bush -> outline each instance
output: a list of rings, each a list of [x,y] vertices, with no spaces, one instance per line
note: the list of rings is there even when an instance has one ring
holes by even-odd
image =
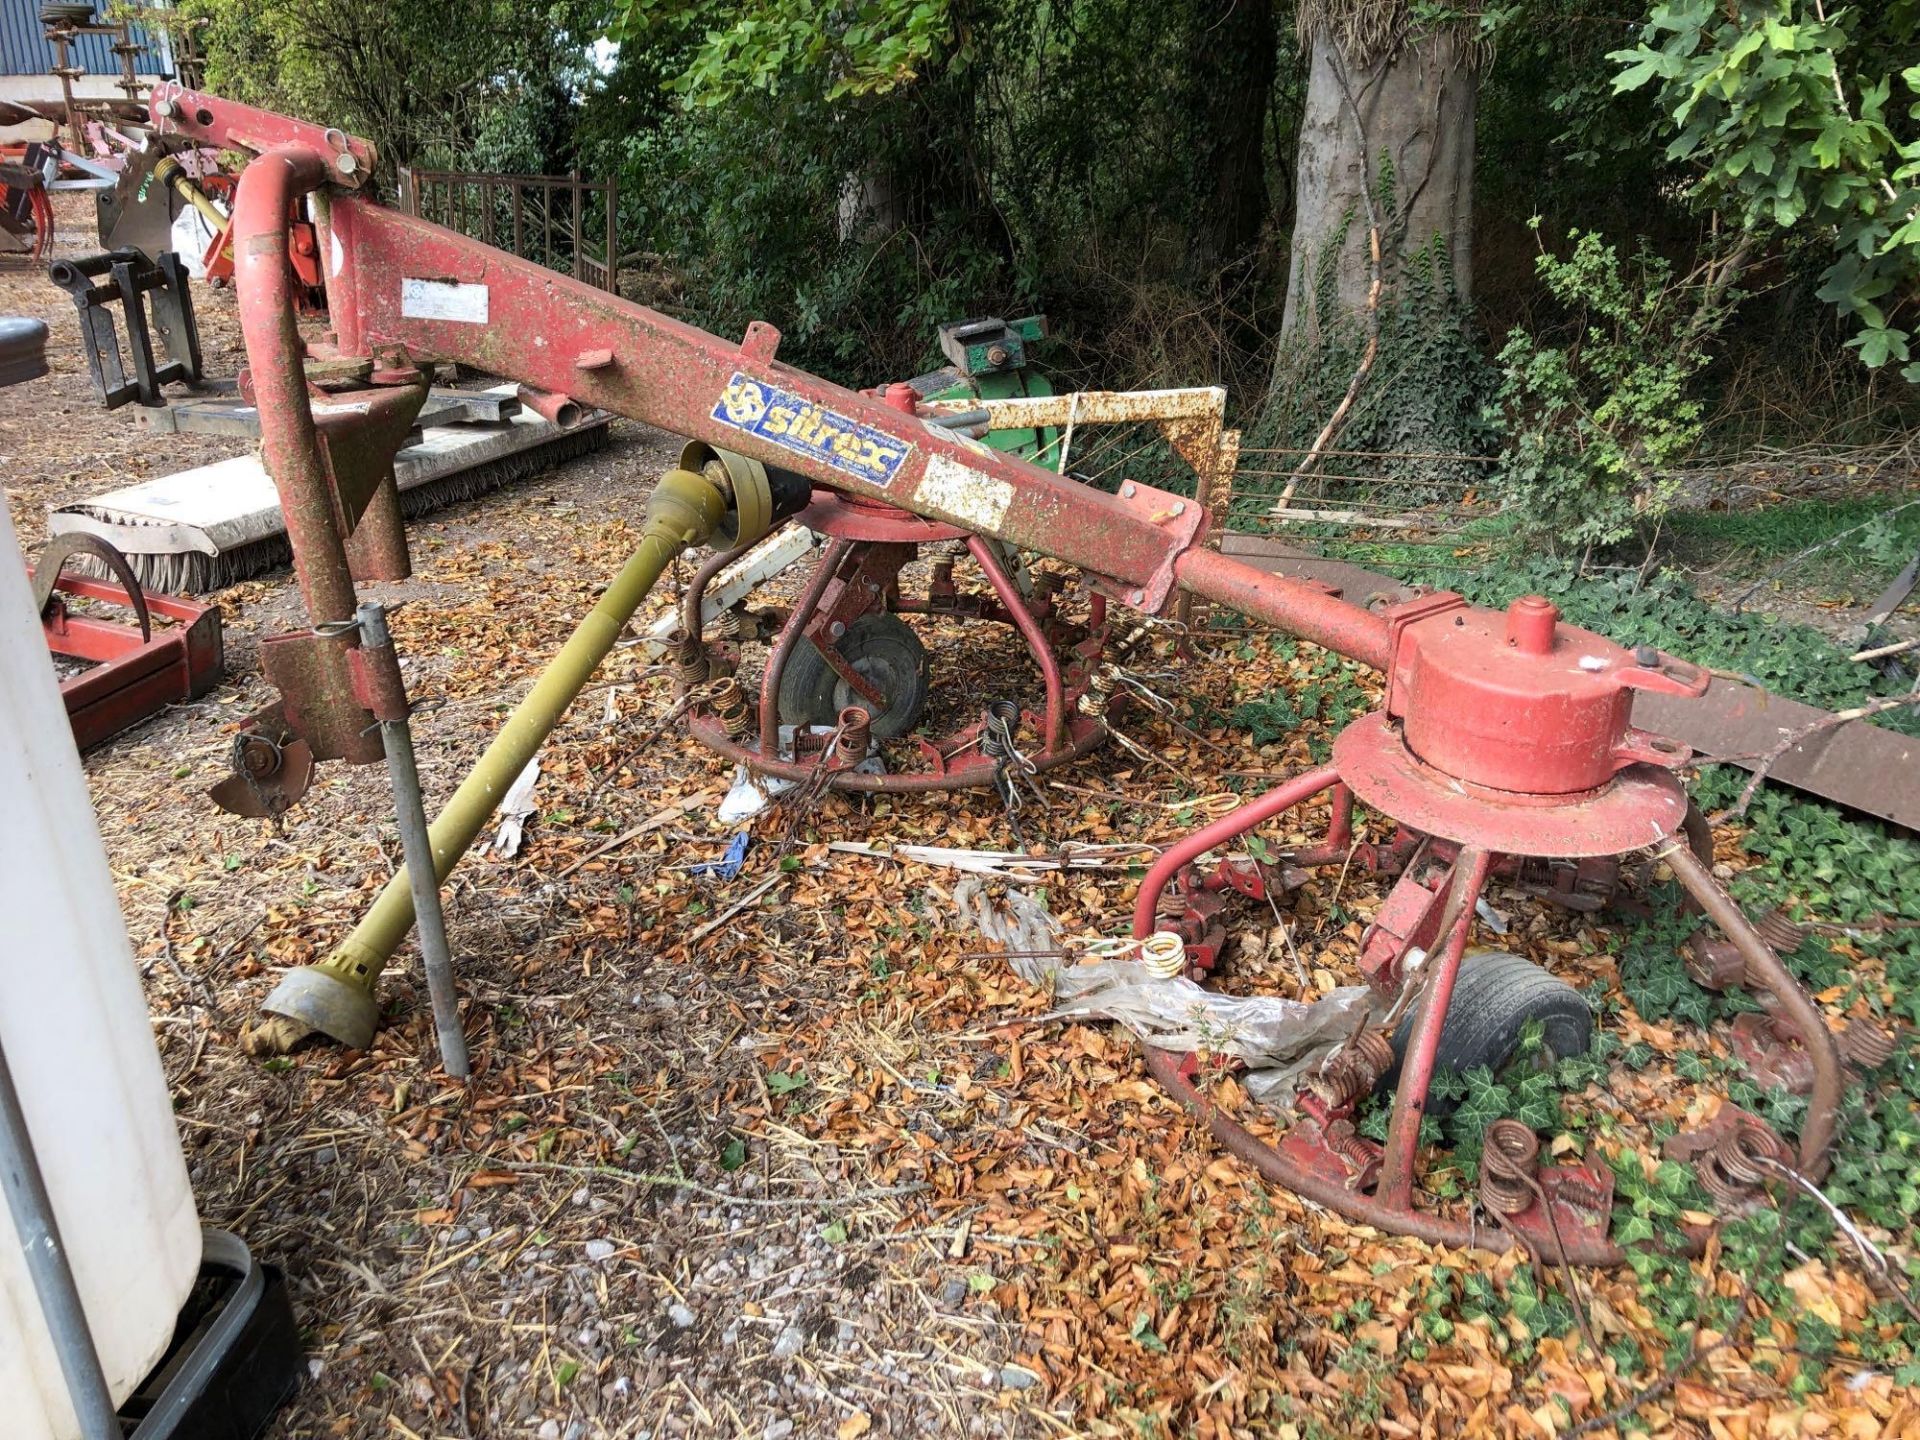
[[[1572,253],[1564,259],[1544,250],[1535,261],[1540,282],[1569,316],[1563,344],[1513,329],[1498,357],[1503,374],[1496,403],[1513,436],[1496,482],[1508,507],[1533,531],[1558,546],[1585,549],[1620,541],[1666,512],[1677,489],[1669,469],[1692,450],[1702,433],[1702,408],[1692,383],[1709,358],[1706,344],[1724,320],[1731,293],[1713,279],[1675,279],[1671,265],[1642,244],[1627,261],[1596,233],[1575,231]]]

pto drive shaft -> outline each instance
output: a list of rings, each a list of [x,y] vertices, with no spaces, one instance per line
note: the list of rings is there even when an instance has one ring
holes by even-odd
[[[729,498],[706,476],[677,468],[663,475],[649,499],[644,534],[636,550],[515,711],[429,830],[437,877],[443,882],[472,844],[506,792],[612,648],[623,629],[673,559],[685,549],[705,542],[726,516]],[[414,923],[414,903],[405,872],[393,876],[355,929],[323,963],[289,970],[263,1007],[271,1017],[249,1039],[256,1052],[283,1051],[315,1029],[354,1049],[370,1044],[380,1013],[374,990],[380,973]]]

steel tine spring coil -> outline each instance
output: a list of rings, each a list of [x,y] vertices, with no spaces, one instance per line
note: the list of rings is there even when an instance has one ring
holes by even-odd
[[[709,660],[702,642],[677,628],[668,639],[674,655],[674,673],[676,682],[682,693],[690,692],[702,685],[710,678],[711,670]]]
[[[754,728],[754,718],[748,697],[737,679],[726,675],[713,683],[709,693],[709,704],[712,712],[730,738],[737,740],[742,739]]]
[[[1523,1213],[1535,1201],[1540,1140],[1530,1126],[1517,1119],[1508,1117],[1493,1121],[1484,1133],[1480,1170],[1479,1194],[1482,1204],[1496,1216],[1510,1217]]]
[[[1394,1056],[1390,1034],[1385,1029],[1371,1029],[1362,1032],[1328,1060],[1322,1070],[1306,1079],[1304,1086],[1331,1108],[1337,1109],[1356,1103],[1366,1095],[1392,1067]]]
[[[838,722],[840,734],[836,749],[854,765],[866,759],[871,749],[871,731],[872,717],[866,709],[859,706],[849,706],[839,711]]]

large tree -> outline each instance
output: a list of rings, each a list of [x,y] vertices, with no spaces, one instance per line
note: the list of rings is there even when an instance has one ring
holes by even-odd
[[[1406,0],[1302,0],[1296,15],[1301,41],[1310,49],[1310,74],[1298,148],[1296,208],[1283,334],[1313,333],[1333,318],[1320,313],[1326,299],[1347,314],[1365,309],[1377,281],[1387,288],[1410,257],[1430,256],[1444,260],[1461,299],[1470,293],[1476,83],[1481,45],[1467,24],[1416,22]]]
[[[1194,175],[1200,186],[1190,244],[1190,256],[1198,270],[1212,270],[1245,259],[1256,246],[1267,217],[1266,128],[1276,71],[1277,34],[1273,0],[1195,0],[1188,17],[1190,69],[1195,142]]]
[[[1417,16],[1409,0],[1300,0],[1295,21],[1311,65],[1297,151],[1295,212],[1285,306],[1269,384],[1266,427],[1274,440],[1303,450],[1276,504],[1282,508],[1343,435],[1366,449],[1426,455],[1465,451],[1475,443],[1483,397],[1478,349],[1459,322],[1470,293],[1476,92],[1483,47],[1475,20],[1433,20]]]

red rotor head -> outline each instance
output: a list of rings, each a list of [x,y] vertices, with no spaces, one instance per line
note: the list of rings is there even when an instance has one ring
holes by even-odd
[[[1631,726],[1632,693],[1642,689],[1689,696],[1704,692],[1708,678],[1702,670],[1648,646],[1632,651],[1591,632],[1560,622],[1556,605],[1537,594],[1516,599],[1505,612],[1469,608],[1455,595],[1436,595],[1408,604],[1394,620],[1396,639],[1389,676],[1387,713],[1399,721],[1404,744],[1424,765],[1469,784],[1527,796],[1575,796],[1599,790],[1625,767],[1643,762],[1673,769],[1690,756],[1686,747]]]

